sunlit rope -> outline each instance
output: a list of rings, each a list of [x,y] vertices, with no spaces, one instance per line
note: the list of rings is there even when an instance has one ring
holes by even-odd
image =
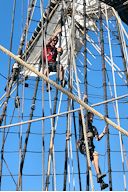
[[[107,6],[105,6],[106,20],[108,31],[108,38],[109,44],[110,56],[112,67],[112,74],[114,85],[114,94],[115,98],[117,98],[116,82],[114,70],[114,66],[112,54],[111,38],[109,30],[108,15],[107,10]],[[123,175],[124,181],[124,189],[125,191],[127,187],[126,184],[126,176],[124,166],[124,159],[123,148],[122,143],[123,145],[122,136],[120,132],[119,131],[119,135],[120,145],[121,151],[122,165],[124,173]],[[115,103],[115,113],[117,117],[117,122],[120,127],[119,113],[118,102],[116,99]]]

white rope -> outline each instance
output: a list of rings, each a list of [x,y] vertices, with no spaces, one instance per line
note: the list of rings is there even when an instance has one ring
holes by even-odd
[[[84,139],[86,147],[86,150],[87,160],[89,172],[90,180],[92,191],[94,191],[94,187],[92,175],[90,160],[90,155],[88,146],[87,137],[86,128],[84,120],[84,115],[82,106],[80,106],[81,110],[82,122],[83,127]],[[80,89],[79,84],[77,72],[76,67],[75,59],[74,54],[74,50],[75,50],[73,38],[71,38],[72,42],[71,40],[71,49],[72,61],[75,74],[76,81],[77,85],[78,93],[79,98],[81,99]],[[72,37],[74,37],[75,28],[73,19],[72,22],[73,20],[72,25]],[[74,8],[73,10],[75,11]]]
[[[97,45],[99,44],[96,44],[92,38],[87,34],[87,39],[96,50],[101,56],[101,48]],[[118,75],[121,77],[119,78],[123,78],[122,74],[123,76],[124,74],[124,72],[121,72],[120,68],[114,63],[114,68],[115,72],[117,68],[118,72],[119,70]],[[111,66],[111,60],[105,53],[105,59],[107,63]],[[107,26],[104,25],[106,24],[103,24],[105,27],[107,30]],[[83,31],[80,30],[80,31],[83,35]],[[79,28],[77,25],[78,29],[79,29]],[[126,84],[126,81],[125,82]]]
[[[54,185],[55,183],[54,188],[55,191],[56,189],[56,181],[55,170],[55,166],[54,168],[55,164],[55,160],[54,147],[53,136],[54,138],[54,132],[53,128],[54,130],[53,123],[53,118],[51,118],[51,131],[50,144],[49,149],[51,149],[52,146],[52,150],[53,151],[49,153],[49,158],[48,163],[47,174],[49,178],[51,166],[51,160],[53,160],[52,163],[53,168],[54,182],[55,182]],[[49,86],[46,88],[50,90],[48,92],[49,100],[49,106],[51,116],[52,114],[52,104],[51,97],[50,84],[49,84],[45,86]],[[47,52],[46,45],[47,47],[46,43],[46,39],[44,34],[44,49],[46,50],[46,54],[47,56]],[[46,56],[46,64],[45,69],[46,67],[48,71],[48,60]],[[45,189],[48,190],[48,189],[49,188]],[[51,150],[48,150],[50,151],[51,151]],[[42,51],[43,53],[43,50]],[[48,75],[49,77],[49,74]]]
[[[100,55],[101,55],[101,50],[99,46],[88,36],[87,37],[88,41],[92,44],[93,47],[97,50]],[[121,73],[124,74],[123,71],[122,73],[120,69],[113,61],[114,67],[115,72],[117,69],[119,71],[118,74],[120,77],[121,78],[123,79],[123,75],[122,77]],[[105,60],[110,66],[111,68],[111,60],[105,53]],[[126,81],[125,82],[126,84]]]
[[[69,137],[69,141],[70,151],[71,163],[72,173],[73,187],[74,192],[75,190],[75,183],[74,170],[74,166],[73,159],[72,146],[72,141]]]
[[[19,143],[19,169],[18,173],[19,171],[18,178],[18,190],[22,190],[22,177],[20,169],[20,166],[22,158],[22,129],[23,131],[22,126],[22,125],[21,123],[19,130],[20,134]],[[23,121],[24,107],[24,94],[25,90],[24,92],[25,88],[25,75],[24,78],[22,88],[22,98],[21,113],[21,119],[20,117],[21,122]],[[25,25],[26,29],[25,32],[24,36],[25,34],[25,40],[27,45],[28,26],[29,27],[31,20],[32,19],[28,20],[28,15],[30,14],[29,10],[30,11],[29,3],[31,2],[28,0],[28,7],[27,16],[26,27]],[[21,40],[22,42],[23,38],[22,40],[23,36],[23,34]],[[25,61],[26,59],[26,53],[25,55]],[[30,8],[34,9],[33,7]],[[18,90],[18,87],[17,88]]]
[[[68,127],[67,132],[67,136],[68,138],[70,133],[71,134],[72,121],[71,120],[71,115],[69,112],[68,117]],[[71,154],[70,143],[70,139],[67,140],[68,144],[68,159],[69,171],[70,169],[70,160]],[[71,100],[70,103],[68,107],[68,110],[72,109],[71,108]],[[70,180],[71,180],[71,176],[70,175]],[[71,170],[69,173],[70,174]],[[72,81],[72,78],[71,79]],[[70,191],[70,188],[69,189]]]
[[[114,8],[112,8],[112,12],[113,11],[115,16],[117,17],[122,29],[124,33],[128,40],[128,34],[124,27],[118,14],[117,11],[116,12]]]
[[[16,89],[16,87],[11,91],[10,96],[13,94]],[[6,95],[6,93],[4,93],[4,94],[0,99],[0,100],[4,100],[3,99]],[[0,108],[3,106],[4,102],[4,101],[0,104]]]
[[[68,167],[68,180],[69,190],[70,192],[70,179],[71,181],[70,176],[70,163],[69,159],[70,155],[69,148],[69,140],[67,145],[68,147],[67,146],[68,150],[68,153],[67,157]]]
[[[54,141],[52,144],[52,154],[50,152],[49,157],[49,162],[48,171],[47,171],[49,176],[50,172],[50,168],[51,170],[50,166],[51,162],[51,157],[53,161],[52,162],[53,170],[54,180],[55,184],[54,182],[55,186],[54,184],[54,190],[56,190],[56,181],[55,170],[55,166],[54,168],[55,164],[55,156],[54,152],[55,154],[54,149]],[[49,83],[47,86],[49,86],[46,88],[50,90],[48,91],[49,101],[49,105],[50,113],[52,116],[53,111],[52,113],[52,105],[51,96],[51,92],[49,87],[50,87]],[[54,136],[54,132],[53,128],[54,130],[53,123],[53,118],[51,118],[51,140],[52,141],[54,140],[52,139]],[[44,37],[44,41],[45,43],[44,44],[46,52],[46,54],[47,56],[46,42],[45,35]],[[48,60],[46,56],[46,58],[46,66],[45,66],[48,70]],[[50,146],[51,146],[51,142],[50,141],[50,144],[49,148],[51,148]],[[50,156],[52,155],[52,157]]]
[[[42,191],[46,190],[45,189],[45,181],[46,177],[45,172],[45,128],[44,123],[45,123],[43,119],[42,124]],[[45,34],[43,29],[44,17],[43,19],[44,5],[44,0],[40,0],[40,8],[41,20],[42,28],[41,32],[42,30],[42,36],[41,34],[42,39],[41,52],[40,57],[40,61],[39,61],[40,63],[42,58],[43,59],[42,51],[44,47],[43,44],[45,38]],[[43,78],[42,81],[42,115],[44,115],[44,97],[45,99],[44,92],[44,83],[45,85]],[[42,66],[42,73],[44,70],[44,63],[42,60],[41,66],[42,64],[41,68]]]
[[[53,174],[54,178],[53,176],[54,180],[54,191],[56,191],[56,163],[55,156],[54,143],[53,146],[53,151],[52,155],[53,159],[52,163],[53,167]]]
[[[45,170],[45,125],[44,127],[45,122],[43,120],[42,123],[42,191],[46,190],[45,189],[45,181],[46,177]],[[44,22],[43,14],[44,12],[44,0],[40,0],[40,11],[41,17],[42,31],[41,29],[42,35],[41,34],[42,40],[42,42],[40,54],[40,61],[39,61],[40,63],[42,58],[41,68],[42,66],[42,73],[44,70],[44,65],[42,52],[45,45],[43,47],[43,41],[45,44],[45,35],[43,26]],[[44,105],[44,101],[45,97],[44,92],[44,85],[45,83],[43,79],[42,80],[42,115],[44,115],[45,108]]]
[[[72,41],[72,30],[74,30],[73,25],[74,27],[74,20],[72,16],[71,21],[71,31],[69,37],[70,37],[69,40],[70,38],[69,46],[71,50],[70,59],[70,72],[69,70],[70,76],[70,84],[72,83],[71,81],[73,81],[72,76],[72,56],[71,58],[72,54],[72,49],[71,45]],[[70,185],[71,187],[70,181],[71,183],[70,179],[71,181],[70,174],[70,146],[69,139],[65,142],[67,142],[68,150],[68,178],[69,190],[70,192]],[[69,132],[70,134],[71,128],[71,117],[69,113],[67,118],[68,118],[67,136],[68,136]],[[73,12],[72,15],[74,15],[75,4],[74,0],[73,0],[72,4],[72,8]],[[68,110],[70,110],[71,104],[71,99],[68,107]],[[68,99],[70,99],[69,97]]]
[[[122,47],[123,50],[126,63],[126,68],[128,74],[128,54],[126,44],[124,37],[124,34],[122,29],[122,25],[120,24],[119,17],[115,17],[117,18],[119,28],[121,40],[123,46]]]
[[[89,35],[87,35],[87,39],[98,52],[101,56],[101,50],[99,46],[93,41]],[[116,69],[120,71],[119,73],[118,71],[119,76],[122,78],[123,78],[121,74],[121,73],[124,75],[123,71],[122,73],[121,71],[119,67],[114,63],[115,71]],[[109,57],[105,54],[105,59],[110,66],[111,66],[111,61]],[[107,26],[104,25],[106,24],[103,24],[105,27],[107,30]],[[80,31],[83,35],[83,31],[81,30]],[[79,28],[77,25],[78,29],[79,29]],[[104,12],[103,13],[105,16]]]
[[[77,108],[77,109],[72,110],[60,113],[59,112],[56,114],[48,116],[35,119],[22,122],[18,123],[12,124],[1,126],[0,125],[0,129],[12,127],[21,125],[22,124],[32,123],[43,120],[50,118],[53,118],[59,116],[65,115],[69,113],[77,112],[81,110],[81,108]],[[100,106],[98,105],[105,104],[106,103],[115,101],[117,99],[121,99],[127,97],[128,97],[128,94],[121,96],[116,98],[115,100],[115,98],[109,99],[109,100],[98,103],[91,105],[91,107]],[[55,128],[57,126],[56,124]]]
[[[110,34],[108,19],[108,15],[106,6],[105,5],[106,20],[108,31],[108,39],[109,43],[110,55],[112,66],[112,72],[114,87],[114,93],[116,99],[117,97],[116,82],[114,70],[113,58],[112,51],[111,39]],[[122,162],[124,178],[124,188],[126,191],[126,176],[124,166],[124,158],[123,149],[122,136],[120,132],[119,131],[119,136],[120,144],[121,152]],[[119,101],[115,100],[116,113],[117,121],[118,125],[120,126],[119,114],[118,102]]]
[[[85,103],[76,96],[71,93],[59,85],[55,82],[46,77],[45,75],[36,70],[35,69],[34,67],[30,66],[25,62],[21,59],[16,56],[11,52],[5,48],[1,45],[0,46],[0,50],[10,56],[20,64],[24,66],[29,69],[40,77],[44,79],[46,81],[54,86],[59,90],[61,91],[69,97],[71,98],[85,108],[96,115],[100,117],[100,119],[107,121],[105,122],[111,125],[116,129],[123,133],[124,134],[128,136],[128,132],[121,127],[116,124],[108,118],[107,118],[97,111]]]

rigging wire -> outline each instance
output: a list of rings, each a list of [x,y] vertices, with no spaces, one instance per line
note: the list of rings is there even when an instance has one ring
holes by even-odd
[[[84,116],[82,106],[80,106],[81,110],[82,123],[83,127],[83,131],[85,144],[86,148],[87,162],[89,171],[90,181],[92,191],[94,191],[94,186],[92,176],[92,174],[90,162],[90,157],[88,145],[87,138],[86,128],[84,122]],[[79,83],[78,78],[76,67],[75,63],[74,52],[75,49],[74,44],[75,46],[74,41],[74,37],[75,27],[74,18],[72,17],[71,33],[72,36],[71,41],[71,56],[74,70],[75,74],[75,76],[77,84],[78,93],[78,97],[81,98]],[[73,5],[73,10],[72,14],[75,15],[75,8]],[[74,4],[74,1],[73,2]]]
[[[55,174],[58,175],[58,173]],[[55,117],[54,116],[54,118],[55,118]],[[56,134],[57,134],[57,133],[56,132]],[[28,152],[28,151],[27,150],[27,152]],[[56,151],[55,150],[55,152],[56,152]],[[74,174],[75,174],[75,173],[74,172]],[[23,173],[23,175],[24,175],[24,174]],[[50,175],[51,175],[51,174],[50,173]]]
[[[119,39],[121,50],[123,62],[125,71],[126,78],[127,80],[127,85],[128,83],[128,71],[127,67],[128,63],[128,55],[126,45],[124,38],[124,36],[122,28],[119,21],[119,17],[116,17],[117,22],[117,26]]]
[[[13,42],[14,30],[15,17],[16,5],[16,0],[14,0],[13,5],[13,9],[12,14],[13,12],[12,17],[12,22],[10,23],[12,23],[10,37],[10,46],[9,50],[12,51]],[[8,64],[8,80],[9,80],[11,65],[11,57],[9,57]]]
[[[18,178],[18,184],[17,186],[18,188],[21,187],[22,183],[21,184],[22,175],[24,164],[26,154],[27,144],[28,146],[29,135],[31,127],[31,123],[29,123],[28,126],[26,133],[25,142],[24,141],[24,146],[22,154],[22,157],[20,163],[20,167],[19,171],[20,170]],[[36,79],[35,89],[33,95],[32,105],[31,106],[29,119],[32,120],[33,116],[33,111],[34,113],[35,107],[36,97],[38,89],[39,79],[41,77],[37,76]],[[39,72],[41,69],[41,65],[40,63],[38,70],[39,68]]]
[[[108,29],[108,36],[109,46],[111,58],[112,67],[112,71],[114,86],[114,94],[115,98],[117,98],[116,82],[114,71],[113,59],[112,54],[111,39],[110,34]],[[126,176],[124,166],[124,156],[122,148],[123,142],[121,133],[119,132],[120,147],[121,149],[122,165],[124,174],[123,176],[124,180],[124,190],[125,190],[127,189],[126,184]],[[118,125],[120,125],[119,114],[119,109],[118,102],[116,99],[115,103],[114,107],[116,116],[117,118]],[[106,17],[107,27],[109,30],[108,17],[107,8],[105,7]]]
[[[45,127],[44,125],[45,121],[43,119],[42,124],[42,176],[43,174],[42,179],[42,189],[44,192],[45,188],[45,133],[46,135],[45,131]],[[43,27],[44,21],[43,13],[44,11],[44,0],[40,0],[40,6],[41,20],[42,36],[42,43],[41,47],[42,51],[41,53],[42,53],[40,57],[41,58],[40,61],[40,63],[42,59],[42,71],[44,74],[44,63],[43,56],[44,42],[43,44],[45,37],[45,33],[43,32],[45,32]],[[44,107],[45,98],[44,93],[44,82],[42,79],[42,90],[41,88],[42,94],[42,99],[41,97],[42,105],[42,117],[44,117],[45,108]]]
[[[104,44],[103,33],[103,25],[102,16],[101,7],[101,3],[99,1],[99,14],[100,30],[100,38],[101,52],[102,68],[103,83],[104,95],[104,100],[105,100],[109,99],[107,97],[107,85],[106,72],[107,74],[106,70],[105,57],[104,58],[105,54]],[[111,166],[111,161],[110,146],[110,136],[109,129],[108,129],[107,138],[106,137],[107,149],[108,162],[108,166],[109,182],[109,190],[112,191],[112,178],[111,169],[112,171]],[[108,114],[108,103],[105,103],[104,108],[106,118],[107,117],[109,117]],[[106,122],[107,128],[108,128],[108,124]]]
[[[1,183],[2,181],[2,175],[3,167],[4,155],[5,139],[5,131],[3,131],[2,142],[1,155],[0,170],[0,190],[2,186],[1,187],[2,183]],[[12,19],[11,33],[10,38],[10,51],[12,51],[12,45],[14,30],[15,15],[16,5],[16,0],[14,0],[13,4]],[[11,57],[9,57],[8,66],[8,81],[9,83],[10,75],[10,71],[11,65],[10,67],[11,63]],[[1,124],[2,124],[3,119],[6,124],[6,116],[4,115],[4,111],[6,114],[6,107],[4,104],[5,109],[4,107],[3,113],[1,117]],[[6,90],[7,88],[8,90],[8,86],[9,86],[7,82]],[[4,77],[3,75],[0,76]]]
[[[19,128],[19,171],[18,171],[19,173],[17,185],[16,190],[22,190],[22,172],[20,168],[23,155],[22,152],[22,124]],[[22,40],[21,39],[22,43],[21,42],[20,46],[18,50],[18,53],[22,54],[21,53],[23,48],[22,46],[24,45],[27,38],[28,27],[29,25],[29,21],[28,17],[30,9],[28,9],[27,15],[27,19],[25,29],[23,33]],[[19,120],[23,121],[24,107],[24,102],[25,86],[25,77],[23,73],[23,77],[22,92],[22,101],[21,110],[21,114],[20,116],[19,104],[18,104],[17,108],[18,106],[19,116]],[[18,96],[18,84],[19,86],[18,82],[18,78],[17,81],[17,98]],[[30,1],[29,0],[28,1],[28,7],[30,3]],[[26,61],[26,54],[24,60]],[[22,20],[23,22],[23,17]]]
[[[55,166],[54,151],[54,120],[52,117],[51,122],[51,135],[50,137],[49,152],[48,158],[47,171],[46,181],[45,186],[46,184],[45,189],[47,192],[49,185],[49,177],[51,169],[51,162],[52,160],[53,170],[53,186],[55,191],[56,187],[56,183],[55,172],[54,164]],[[48,4],[47,15],[45,30],[45,36],[47,33],[48,21],[48,17],[50,13],[50,8],[51,0],[49,0]],[[49,94],[48,92],[49,98],[49,104],[50,114],[52,114],[52,109],[51,96],[50,85],[48,84],[46,85],[49,90]],[[48,71],[48,61],[46,56],[46,66],[45,66],[47,69]],[[47,46],[45,39],[44,42],[44,47],[47,52],[46,46]]]

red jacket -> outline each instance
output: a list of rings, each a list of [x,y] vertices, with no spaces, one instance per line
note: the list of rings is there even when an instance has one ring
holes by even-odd
[[[47,44],[46,49],[43,50],[43,56],[45,64],[46,62],[46,56],[47,58],[48,63],[51,63],[49,62],[54,63],[56,62],[57,55],[58,53],[57,52],[57,48],[55,47],[51,47],[49,44],[48,46]]]

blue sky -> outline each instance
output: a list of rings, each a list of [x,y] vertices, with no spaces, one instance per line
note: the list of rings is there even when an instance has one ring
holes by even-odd
[[[42,126],[41,122],[37,122],[32,125],[28,145],[23,174],[23,190],[42,190],[42,136]],[[89,105],[103,101],[103,90],[101,58],[91,44],[88,41],[87,45],[89,49],[95,56],[95,58],[88,54],[88,58],[92,64],[88,69],[88,83]],[[67,117],[65,116],[58,119],[58,125],[56,130],[55,143],[56,170],[57,188],[58,191],[63,189],[63,180],[64,164],[65,152],[64,154],[65,146],[65,135],[67,123]],[[112,167],[113,190],[124,190],[123,183],[123,177],[122,170],[120,149],[118,133],[113,127],[109,126],[110,130],[111,161]],[[4,157],[13,176],[16,183],[18,178],[19,156],[19,132],[21,131],[21,127],[16,127],[10,128],[10,132],[8,135],[5,146],[5,155]],[[1,25],[0,36],[0,44],[9,49],[10,45],[10,40],[12,20],[13,0],[9,1],[5,0],[1,2],[0,21]],[[26,17],[27,11],[27,1],[17,1],[16,7],[16,11],[12,51],[16,55]],[[27,80],[29,87],[25,88],[24,99],[24,108],[23,106],[24,114],[23,121],[28,120],[31,107],[33,94],[35,85],[35,78],[31,78]],[[118,42],[113,34],[113,30],[117,35],[116,28],[116,23],[112,20],[113,24],[110,23],[111,30],[112,44],[114,62],[123,70],[123,62],[120,56],[121,54]],[[4,88],[6,84],[6,80],[8,73],[8,56],[0,52],[0,80],[1,82],[0,97],[5,93]],[[99,142],[95,142],[96,148],[100,155],[100,164],[103,172],[108,173],[107,158],[106,136]],[[5,163],[3,163],[3,173],[1,189],[4,190],[16,190],[16,186],[11,177]],[[127,98],[119,101],[119,111],[121,119],[121,126],[127,130],[127,122],[128,118],[127,107]],[[47,170],[47,166],[50,135],[51,125],[50,120],[45,120],[45,170]],[[72,118],[71,123],[72,137],[73,161],[69,158],[70,171],[73,163],[74,167],[74,172],[77,173],[77,166],[75,142],[73,120]],[[42,104],[41,100],[42,96],[41,85],[40,81],[34,114],[34,118],[42,117]],[[86,161],[84,156],[79,153],[81,169],[82,189],[85,190],[86,184],[86,178],[85,174],[86,170]],[[127,94],[127,88],[122,80],[116,71],[117,94],[118,96]],[[15,92],[10,98],[7,111],[7,125],[10,121],[14,107]],[[80,85],[82,97],[84,93],[83,77],[80,72],[84,70],[77,59],[77,63],[78,75],[82,83]],[[112,91],[113,93],[113,85],[111,68],[107,63],[107,85],[110,83]],[[95,116],[94,124],[97,128],[99,133],[103,130],[105,123]],[[44,92],[45,100],[45,116],[50,115],[50,109],[48,99],[48,93]],[[112,103],[108,104],[109,116],[110,119],[117,123]],[[16,122],[21,121],[22,109],[21,107],[19,111],[17,108],[13,119],[13,123]],[[61,112],[67,111],[67,106],[68,104],[67,97],[63,95],[62,100]],[[107,32],[104,33],[105,47],[105,52],[109,55]],[[39,20],[40,16],[40,11],[37,5],[33,18]],[[92,167],[95,190],[100,190],[99,186],[96,182],[95,172]],[[93,32],[89,32],[90,35],[97,44],[98,44],[99,37]],[[24,146],[25,137],[25,133],[27,129],[27,124],[22,127],[23,134],[22,147]],[[67,183],[67,190],[73,190],[73,177],[71,173],[71,180],[70,185]],[[95,107],[100,113],[104,114],[104,105]],[[76,190],[79,190],[78,179],[78,175],[75,173],[75,182]],[[124,144],[127,156],[127,138],[123,135]],[[78,134],[78,113],[75,113],[75,117],[77,132]],[[33,21],[30,30],[31,33],[38,23]],[[52,109],[53,109],[55,89],[53,87],[52,98]],[[107,86],[108,94],[108,98],[112,98],[109,87]],[[20,97],[22,97],[22,85],[20,85],[19,92]],[[126,178],[128,182],[128,179],[126,163],[125,161]],[[52,190],[52,180],[50,177],[50,190]],[[0,134],[1,141],[0,146],[2,145],[2,130]],[[79,104],[75,103],[75,108],[79,108]],[[108,174],[105,180],[108,184]],[[59,92],[58,100],[60,99],[61,93]],[[128,27],[124,25],[127,31],[128,31]],[[78,58],[82,57],[79,53]],[[1,106],[0,111],[2,113],[2,108]],[[28,36],[32,36],[30,32]],[[77,94],[75,90],[73,94]],[[24,9],[21,8],[24,4]],[[128,40],[125,41],[128,45]],[[2,103],[3,99],[0,104]]]

